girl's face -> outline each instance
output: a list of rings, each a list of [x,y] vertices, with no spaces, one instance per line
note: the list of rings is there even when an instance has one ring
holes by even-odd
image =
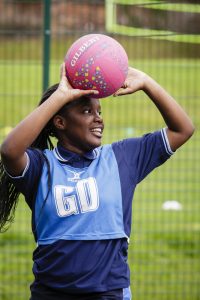
[[[60,136],[59,140],[62,146],[75,153],[82,154],[88,151],[101,145],[101,142],[104,126],[103,120],[101,116],[101,110],[100,103],[98,99],[84,98],[76,103],[75,105],[66,109],[61,118],[63,123],[63,126],[60,131]]]

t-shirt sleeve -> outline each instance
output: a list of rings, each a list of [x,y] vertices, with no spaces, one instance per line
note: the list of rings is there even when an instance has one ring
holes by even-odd
[[[35,193],[35,189],[37,185],[38,180],[40,176],[44,161],[43,155],[41,154],[42,152],[35,149],[27,149],[26,153],[27,155],[27,163],[22,175],[14,177],[8,174],[9,178],[10,176],[10,181],[15,185],[19,192],[21,192],[25,197],[27,203],[31,208],[32,206],[32,202],[33,196]]]
[[[173,154],[173,152],[170,147],[166,132],[166,129],[162,129],[162,130],[151,133],[145,134],[144,136],[137,138],[126,139],[116,143],[113,143],[112,146],[117,160],[120,164],[120,168],[126,168],[126,172],[128,171],[130,177],[132,181],[136,184],[143,180],[152,170],[161,165]],[[120,171],[122,174],[123,172],[121,169]],[[123,160],[124,164],[121,163]]]

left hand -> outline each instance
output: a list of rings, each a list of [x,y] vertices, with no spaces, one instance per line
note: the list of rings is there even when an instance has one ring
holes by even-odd
[[[131,67],[129,67],[127,77],[123,85],[118,91],[113,94],[113,96],[119,96],[124,95],[131,94],[144,88],[145,80],[145,79],[147,75],[143,72],[137,69],[135,69]]]

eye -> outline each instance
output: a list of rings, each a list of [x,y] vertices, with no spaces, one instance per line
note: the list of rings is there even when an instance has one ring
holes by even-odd
[[[86,114],[90,114],[91,113],[91,109],[84,109],[83,113]]]

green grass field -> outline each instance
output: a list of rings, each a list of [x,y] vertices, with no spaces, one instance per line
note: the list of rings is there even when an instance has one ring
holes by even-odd
[[[177,53],[174,53],[174,58],[157,57],[151,51],[149,56],[139,57],[139,44],[141,41],[135,41],[135,46],[137,46],[137,58],[130,44],[125,45],[129,48],[130,63],[148,73],[167,89],[188,112],[197,128],[194,136],[183,148],[177,151],[173,158],[162,167],[156,170],[137,187],[133,204],[133,225],[131,235],[129,258],[131,268],[131,287],[135,300],[200,300],[200,202],[199,202],[199,166],[200,137],[198,131],[200,121],[200,59],[191,55],[191,57],[184,57],[183,53],[185,50],[180,51],[180,59]],[[31,49],[31,43],[20,46],[18,43],[11,50],[5,42],[4,47],[0,46],[0,139],[2,141],[11,126],[12,127],[36,106],[41,94],[42,81],[42,67],[41,67],[39,52],[39,45],[35,53],[27,51]],[[31,213],[24,203],[23,197],[21,198],[16,212],[16,217],[11,227],[6,233],[0,235],[0,300],[8,300],[9,299],[26,300],[29,296],[29,286],[33,278],[31,268],[32,268],[32,251],[36,247],[31,233]],[[142,134],[164,127],[164,124],[156,109],[142,92],[127,97],[109,98],[101,100],[105,122],[104,144],[126,137],[139,136]],[[59,66],[61,62],[55,54],[56,48],[54,44],[52,49],[51,74],[51,84],[59,80]],[[164,211],[161,204],[168,200],[176,200],[182,204],[182,211]],[[62,59],[64,46],[58,48],[58,56]],[[169,49],[169,44],[166,44],[169,50],[167,53],[173,57],[173,48]],[[192,53],[191,47],[187,53]],[[164,50],[164,44],[160,44]],[[35,48],[35,42],[32,42]]]

